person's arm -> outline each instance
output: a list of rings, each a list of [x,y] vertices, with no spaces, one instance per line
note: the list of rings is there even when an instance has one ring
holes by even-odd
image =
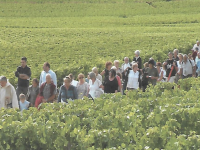
[[[41,72],[39,83],[39,88],[41,86],[42,82],[42,74]]]
[[[119,92],[118,91],[118,82],[116,78],[115,79],[115,93]]]
[[[179,76],[183,75],[183,68],[181,66],[180,71],[180,72]]]
[[[18,67],[15,73],[15,76],[18,77],[19,77],[19,67]]]
[[[73,90],[74,96],[74,100],[78,99],[78,95],[76,87],[75,86]]]
[[[88,96],[88,92],[89,88],[88,90],[88,84],[85,84],[85,91],[84,96]]]
[[[100,74],[102,77],[105,73],[105,70],[103,70]]]
[[[58,103],[61,102],[61,88],[60,88],[58,96],[58,100],[57,101]]]
[[[55,73],[52,75],[52,78],[53,82],[56,87],[57,90],[57,77]]]
[[[194,62],[193,67],[193,77],[196,77],[196,66]]]
[[[162,70],[161,75],[157,80],[157,81],[161,81],[163,78],[163,72]]]
[[[55,97],[55,94],[54,94],[45,101],[47,102],[52,102]]]
[[[119,91],[121,92],[122,88],[122,84],[120,78],[118,80]]]

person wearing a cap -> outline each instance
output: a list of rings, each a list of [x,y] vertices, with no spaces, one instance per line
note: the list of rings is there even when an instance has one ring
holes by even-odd
[[[170,52],[169,51],[168,56],[169,57],[164,64],[166,69],[166,72],[167,82],[174,83],[175,76],[178,70],[178,68],[176,60],[173,59],[173,54],[174,53]]]
[[[153,85],[156,85],[157,80],[159,76],[158,71],[154,66],[155,62],[152,58],[150,61],[149,59],[148,65],[149,63],[149,67],[147,69],[147,74],[149,74],[145,77],[148,78],[148,82]]]
[[[135,58],[134,56],[133,61],[137,63],[138,64],[138,68],[141,69],[142,69],[142,60],[140,56],[140,52],[141,51],[137,50],[135,52]]]

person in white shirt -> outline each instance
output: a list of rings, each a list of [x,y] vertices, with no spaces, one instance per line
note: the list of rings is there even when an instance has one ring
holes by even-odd
[[[135,90],[139,88],[139,80],[140,76],[138,75],[140,75],[138,71],[137,72],[138,68],[138,64],[137,63],[133,63],[132,66],[132,70],[129,70],[128,75],[127,90]]]
[[[187,55],[185,55],[187,54],[183,55],[183,61],[181,67],[181,74],[183,75],[183,79],[186,78],[188,78],[194,76],[195,78],[196,74],[195,65],[191,60],[189,60]]]
[[[194,45],[192,49],[194,52],[196,48],[198,48],[198,52],[200,52],[200,42],[198,40],[195,45],[194,43]]]
[[[40,87],[42,83],[46,82],[46,75],[49,74],[50,74],[53,82],[57,89],[57,77],[55,73],[55,71],[54,73],[51,69],[50,71],[50,64],[47,62],[45,62],[43,66],[43,71],[42,71],[40,76],[39,87]]]
[[[98,71],[97,67],[93,67],[92,70],[93,73],[95,73],[97,79],[99,79],[102,83],[102,77],[98,72]]]
[[[74,80],[74,75],[72,74],[67,75],[71,78],[71,85],[74,85],[72,86],[77,87],[78,81]]]
[[[178,77],[176,78],[181,79],[182,78],[182,74],[181,69],[183,61],[183,56],[180,52],[178,55],[179,59],[177,62],[178,69],[177,74]]]
[[[88,97],[94,99],[100,97],[100,95],[104,93],[102,89],[103,89],[103,86],[101,81],[96,78],[95,73],[91,72],[92,73],[89,73],[90,78],[89,83],[89,93]]]
[[[0,79],[0,109],[3,108],[19,108],[18,98],[17,97],[16,92],[14,87],[10,84],[5,76],[1,76]]]

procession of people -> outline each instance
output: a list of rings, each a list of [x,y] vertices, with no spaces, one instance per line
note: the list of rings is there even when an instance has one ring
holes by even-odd
[[[174,51],[168,53],[168,58],[163,62],[156,62],[153,58],[149,58],[149,61],[144,63],[143,68],[142,67],[142,59],[140,56],[140,51],[136,50],[134,53],[135,55],[133,59],[130,59],[127,57],[124,58],[124,62],[121,66],[119,60],[114,60],[114,62],[105,62],[105,68],[100,74],[97,67],[93,67],[86,77],[81,72],[78,76],[78,82],[71,73],[63,78],[63,85],[58,89],[57,82],[57,77],[54,71],[50,69],[50,64],[46,61],[43,66],[43,71],[41,72],[40,79],[32,78],[32,85],[29,85],[31,80],[31,69],[27,65],[27,58],[22,56],[21,61],[21,66],[18,67],[14,75],[18,78],[17,88],[15,89],[13,85],[10,84],[8,79],[4,76],[0,76],[0,108],[20,108],[21,111],[30,107],[39,107],[43,103],[54,103],[52,102],[68,103],[69,101],[73,101],[77,99],[83,99],[83,97],[87,97],[93,100],[93,101],[100,96],[105,93],[120,93],[125,95],[126,91],[137,90],[142,90],[144,93],[149,84],[156,85],[157,82],[164,82],[177,83],[178,80],[192,77],[200,77],[200,43],[198,40],[188,55],[180,53],[178,49],[174,49]]]

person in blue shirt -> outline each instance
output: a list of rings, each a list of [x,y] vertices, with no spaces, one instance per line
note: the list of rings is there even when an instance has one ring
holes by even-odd
[[[43,66],[43,71],[42,71],[40,76],[39,87],[43,84],[42,83],[46,82],[46,75],[49,74],[50,74],[53,82],[56,87],[57,90],[57,77],[55,73],[56,72],[53,72],[50,68],[50,64],[47,62],[45,62]]]
[[[19,96],[20,102],[19,101],[20,109],[21,111],[26,110],[28,110],[30,104],[31,103],[26,100],[26,96],[24,94],[20,94]]]
[[[72,84],[71,86],[71,83],[72,81],[70,77],[68,76],[67,76],[62,80],[64,81],[64,85],[61,86],[60,89],[58,97],[58,102],[62,102],[67,103],[70,101],[72,101],[79,98],[78,97],[76,86],[75,88]]]

